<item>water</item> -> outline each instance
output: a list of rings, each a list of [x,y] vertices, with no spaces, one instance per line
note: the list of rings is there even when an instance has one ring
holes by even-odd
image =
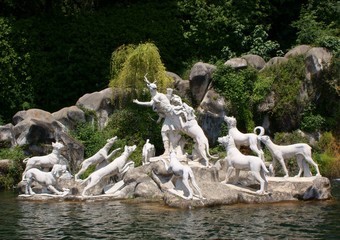
[[[0,197],[0,239],[340,239],[340,200],[299,202],[274,204],[256,204],[248,205],[244,204],[187,210],[170,208],[158,203],[131,203],[124,201],[98,202],[35,202],[17,201],[15,193],[1,192]],[[333,194],[336,199],[340,199],[340,182],[332,182]]]

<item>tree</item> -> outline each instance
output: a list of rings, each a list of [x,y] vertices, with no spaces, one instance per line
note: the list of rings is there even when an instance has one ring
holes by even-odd
[[[31,77],[28,73],[28,68],[30,60],[30,56],[29,53],[25,52],[26,39],[16,36],[12,32],[12,28],[11,21],[7,20],[4,18],[0,18],[0,118],[7,122],[18,109],[26,109],[32,106],[33,102],[33,87],[31,83]],[[15,46],[21,46],[21,49],[16,49]]]
[[[145,87],[144,77],[146,73],[148,78],[151,81],[157,81],[157,86],[160,92],[165,92],[167,87],[171,87],[172,79],[166,73],[165,68],[161,60],[158,49],[153,43],[145,43],[143,44],[139,44],[133,51],[129,48],[118,48],[113,54],[113,59],[118,59],[118,56],[125,56],[126,60],[122,65],[121,71],[117,74],[115,78],[110,81],[110,86],[114,89],[116,88],[121,89],[125,92],[127,91],[131,93],[132,97],[139,96],[142,92]],[[112,70],[115,67],[111,67]]]

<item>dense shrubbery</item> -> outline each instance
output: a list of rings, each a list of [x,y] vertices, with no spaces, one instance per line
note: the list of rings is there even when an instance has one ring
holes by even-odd
[[[8,159],[12,160],[12,162],[9,166],[8,171],[3,174],[0,174],[0,188],[11,189],[15,187],[17,183],[21,181],[23,169],[23,166],[22,161],[25,157],[24,153],[22,149],[18,147],[14,148],[8,149],[5,148],[0,150],[0,159]]]

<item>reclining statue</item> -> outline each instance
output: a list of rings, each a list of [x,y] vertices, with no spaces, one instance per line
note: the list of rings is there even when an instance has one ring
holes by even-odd
[[[107,166],[108,162],[108,160],[110,160],[115,153],[120,150],[120,148],[116,149],[109,154],[109,152],[114,143],[117,139],[117,136],[107,140],[107,142],[104,147],[103,147],[96,153],[92,156],[84,160],[81,164],[81,168],[75,175],[75,180],[77,181],[79,180],[79,176],[85,172],[91,165],[100,165],[104,165],[104,161],[105,162]]]
[[[23,179],[28,170],[32,168],[36,168],[48,171],[50,169],[56,164],[62,164],[67,165],[67,162],[65,162],[65,158],[61,155],[61,151],[64,147],[64,145],[60,142],[52,142],[53,151],[50,154],[42,156],[36,156],[29,158],[24,159],[23,162],[26,163],[26,167],[22,175]]]
[[[58,195],[62,195],[66,189],[63,189],[63,191],[59,191],[57,188],[57,180],[61,175],[67,171],[66,169],[66,165],[55,164],[52,169],[51,172],[44,172],[36,168],[32,168],[26,171],[23,177],[23,181],[26,182],[25,194],[28,195],[33,195],[36,193],[32,190],[31,186],[34,181],[38,182],[40,184],[45,187],[52,192]]]
[[[111,176],[114,176],[120,173],[122,173],[128,170],[131,164],[135,164],[133,162],[129,162],[127,163],[129,157],[136,148],[136,144],[132,146],[125,146],[124,151],[121,155],[121,156],[115,159],[110,163],[106,166],[91,173],[82,183],[83,184],[87,184],[82,193],[82,196],[86,196],[87,191],[95,186],[100,183],[103,178]]]

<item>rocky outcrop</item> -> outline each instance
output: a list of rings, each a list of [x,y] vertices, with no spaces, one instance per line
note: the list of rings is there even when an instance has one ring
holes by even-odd
[[[8,148],[12,147],[16,145],[16,142],[14,136],[13,125],[10,123],[3,126],[0,126],[0,147]]]
[[[13,129],[14,137],[16,142],[19,146],[28,145],[42,143],[51,142],[58,138],[58,133],[63,131],[63,125],[61,124],[53,118],[52,114],[46,111],[38,109],[30,109],[26,111],[21,111],[13,116],[13,122],[14,124]]]
[[[83,108],[93,111],[95,111],[98,121],[99,127],[103,128],[107,125],[109,118],[113,111],[113,93],[111,88],[107,88],[103,90],[98,92],[89,93],[84,95],[80,98],[78,100],[76,104],[78,107]]]
[[[76,106],[72,106],[70,107],[66,107],[56,112],[52,113],[53,118],[63,124],[67,129],[73,129],[76,125],[78,123],[83,123],[86,121],[85,117],[85,113],[79,108]]]
[[[329,66],[332,58],[332,55],[327,49],[323,48],[312,48],[307,51],[305,58],[306,74],[306,79],[311,80],[313,76],[318,76],[321,71]]]
[[[223,64],[229,66],[233,68],[238,69],[246,68],[248,65],[246,59],[240,58],[232,58],[228,60]]]
[[[189,78],[191,92],[193,99],[197,105],[198,104],[202,101],[202,100],[205,95],[209,85],[211,81],[212,73],[217,68],[213,65],[201,62],[198,62],[192,67]]]
[[[308,51],[308,50],[312,48],[311,46],[307,45],[299,45],[295,47],[288,51],[288,52],[283,56],[287,58],[299,55],[305,55]]]
[[[249,55],[244,55],[243,54],[242,59],[245,59],[247,63],[247,66],[250,66],[258,70],[260,70],[264,67],[266,63],[264,59],[261,57],[257,55],[251,54],[247,54]]]
[[[223,122],[223,118],[225,114],[225,102],[224,98],[219,95],[214,89],[209,89],[205,95],[198,108],[199,116],[199,120],[200,124],[206,135],[210,143],[214,144],[216,140],[220,135],[221,126]]]
[[[123,179],[105,188],[108,194],[103,194],[104,189],[97,189],[94,196],[84,197],[80,196],[84,184],[77,183],[74,179],[62,180],[64,187],[72,188],[69,195],[65,196],[54,196],[36,195],[32,196],[20,195],[19,200],[44,200],[53,198],[58,199],[77,201],[98,201],[120,199],[129,199],[133,198],[137,201],[153,200],[156,201],[163,201],[171,207],[182,208],[204,207],[242,203],[252,204],[257,203],[273,203],[285,201],[312,200],[323,200],[331,198],[330,187],[330,183],[328,179],[323,177],[284,178],[280,177],[268,177],[268,192],[265,194],[257,194],[255,190],[259,189],[259,185],[251,174],[244,172],[241,175],[240,181],[241,185],[227,184],[221,184],[220,181],[224,179],[225,171],[216,167],[208,168],[197,166],[191,166],[194,173],[196,180],[204,198],[200,199],[186,200],[178,196],[184,193],[178,183],[177,178],[166,172],[163,163],[157,162],[135,168],[130,169],[125,175],[121,176]],[[110,192],[110,188],[115,190]]]

